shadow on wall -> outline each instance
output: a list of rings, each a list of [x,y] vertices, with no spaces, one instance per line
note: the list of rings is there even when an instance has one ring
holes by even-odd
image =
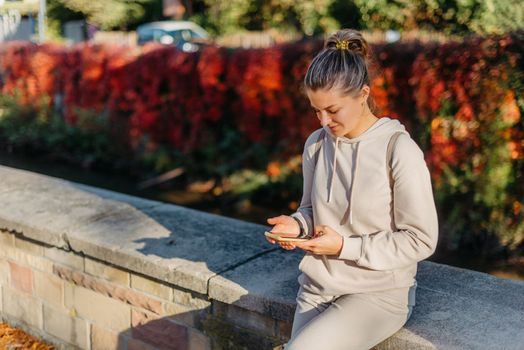
[[[249,323],[249,316],[245,319],[232,319],[234,312],[228,310],[238,308],[213,300],[213,305],[196,311],[185,312],[166,317],[151,320],[140,316],[133,316],[133,326],[118,335],[118,343],[116,349],[173,350],[203,350],[208,349],[219,350],[259,350],[282,349],[289,337],[289,334],[278,337],[270,337],[262,334],[255,329],[249,328],[245,323]],[[244,325],[240,325],[243,321]]]
[[[181,319],[199,319],[204,315],[210,312],[209,307],[201,310],[182,313],[167,317],[152,320],[143,315],[138,315],[134,312],[132,320],[133,326],[129,329],[120,333],[118,337],[118,343],[116,349],[162,349],[182,350],[197,349],[211,349],[211,343],[208,337],[196,329],[189,327],[186,320],[182,321]]]

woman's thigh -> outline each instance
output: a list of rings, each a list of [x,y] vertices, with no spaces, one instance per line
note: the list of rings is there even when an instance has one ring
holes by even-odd
[[[334,300],[324,311],[319,313],[294,334],[286,346],[285,350],[306,350],[310,349],[337,350],[367,350],[378,344],[392,335],[402,327],[407,320],[411,306],[408,307],[406,300],[402,295],[407,294],[408,288],[400,290],[385,291],[375,293],[344,295]]]

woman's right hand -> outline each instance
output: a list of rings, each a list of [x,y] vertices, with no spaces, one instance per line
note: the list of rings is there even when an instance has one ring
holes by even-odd
[[[280,234],[285,237],[297,237],[300,233],[300,228],[298,224],[295,219],[290,216],[285,215],[281,215],[277,217],[268,218],[267,223],[274,226],[271,230],[272,233]],[[290,242],[278,242],[268,237],[265,238],[272,244],[278,243],[283,249],[290,250],[295,248],[294,243]]]

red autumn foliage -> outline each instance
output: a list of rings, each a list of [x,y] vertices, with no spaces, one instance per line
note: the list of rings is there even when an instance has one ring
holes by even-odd
[[[53,45],[37,45],[19,42],[0,45],[0,93],[15,95],[19,103],[41,106],[42,99],[61,112],[66,122],[80,129],[88,127],[85,118],[100,115],[114,135],[111,139],[124,151],[140,159],[141,153],[153,154],[159,148],[158,157],[166,169],[176,157],[187,155],[196,177],[224,176],[243,166],[254,166],[264,170],[273,181],[283,176],[281,164],[301,153],[304,140],[319,125],[302,90],[302,79],[311,60],[322,47],[320,39],[280,45],[265,49],[227,49],[210,45],[198,53],[184,53],[174,48],[152,44],[136,50],[84,44],[69,48]],[[379,116],[389,116],[400,119],[424,150],[431,172],[438,206],[443,218],[443,227],[451,227],[457,232],[456,241],[466,241],[470,237],[494,231],[504,244],[518,244],[523,228],[519,225],[524,217],[521,180],[524,175],[524,123],[521,117],[524,88],[524,33],[517,32],[500,36],[478,37],[443,44],[414,42],[371,45],[372,95]],[[446,229],[443,237],[454,235]]]

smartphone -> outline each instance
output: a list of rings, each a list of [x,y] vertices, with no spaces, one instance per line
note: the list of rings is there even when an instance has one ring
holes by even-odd
[[[271,233],[273,232],[266,231],[265,234],[265,236],[275,240],[279,242],[296,242],[307,241],[310,239],[308,238],[288,237],[284,237],[280,235],[282,234]]]

